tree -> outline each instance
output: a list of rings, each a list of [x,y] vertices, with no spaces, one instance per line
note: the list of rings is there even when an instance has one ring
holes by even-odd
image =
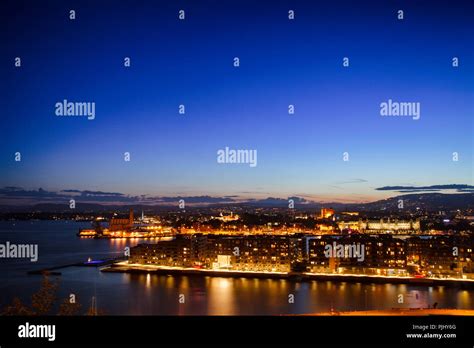
[[[66,298],[67,299],[64,299],[60,306],[59,310],[58,315],[68,316],[72,316],[80,314],[78,313],[81,308],[82,307],[80,303],[75,302],[71,302],[70,299]]]
[[[6,306],[4,310],[1,314],[1,315],[12,316],[26,316],[33,315],[33,312],[26,305],[25,306],[17,296],[13,300],[11,305]]]
[[[57,299],[57,294],[58,284],[57,280],[52,282],[49,279],[49,273],[44,273],[44,275],[40,289],[32,295],[32,306],[34,310],[36,315],[45,315],[50,314],[54,303]]]
[[[42,282],[39,290],[32,295],[32,303],[31,308],[23,303],[18,297],[14,298],[11,304],[6,306],[0,314],[1,315],[19,316],[40,315],[50,315],[57,304],[58,299],[57,295],[57,291],[59,287],[59,281],[56,279],[52,281],[49,278],[49,273],[44,272]],[[63,315],[67,316],[80,315],[81,304],[69,297],[63,300],[59,306],[59,309],[56,315]],[[93,315],[102,315],[103,311],[97,309],[95,303]]]

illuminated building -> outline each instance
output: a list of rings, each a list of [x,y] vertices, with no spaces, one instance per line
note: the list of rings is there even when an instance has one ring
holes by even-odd
[[[131,207],[129,213],[129,218],[127,219],[121,219],[113,218],[110,220],[109,227],[109,231],[127,230],[133,227],[134,221],[133,209]]]
[[[179,236],[172,240],[164,241],[154,244],[141,244],[131,249],[129,263],[148,264],[154,264],[166,266],[171,266],[190,267],[201,264],[205,261],[203,257],[205,256],[204,250],[206,242],[206,237],[199,235],[187,235],[183,236]]]
[[[355,216],[359,216],[359,212],[343,212],[340,214],[344,215]]]
[[[390,236],[378,236],[356,235],[354,236],[328,236],[308,237],[306,247],[307,252],[308,268],[313,272],[319,272],[328,273],[335,272],[342,273],[375,274],[401,274],[405,273],[406,264],[406,249],[404,241]],[[362,259],[351,257],[327,257],[325,250],[326,246],[335,242],[345,245],[352,244],[364,245],[364,254]]]
[[[335,231],[334,226],[330,225],[332,224],[327,224],[321,223],[316,225],[319,232],[325,234],[333,233]]]
[[[379,220],[369,220],[365,221],[361,220],[355,221],[344,221],[338,222],[338,226],[341,231],[348,230],[357,231],[361,233],[374,234],[417,234],[421,232],[420,221],[418,220],[393,220],[387,219],[386,222],[383,218]]]
[[[175,230],[169,227],[164,227],[154,219],[149,219],[147,220],[153,223],[144,223],[144,216],[142,212],[142,222],[138,225],[134,227],[134,220],[133,209],[130,209],[129,218],[112,218],[109,223],[109,228],[103,228],[97,220],[94,221],[95,229],[81,229],[77,235],[81,237],[94,238],[142,238],[171,237],[175,235]]]
[[[459,276],[474,272],[474,266],[473,262],[474,258],[474,242],[471,237],[445,236],[421,236],[408,239],[407,246],[409,263],[419,266],[422,271],[431,275],[446,275]]]
[[[358,221],[341,221],[337,223],[337,224],[340,231],[348,230],[351,231],[359,231],[360,227],[360,222]]]
[[[284,236],[267,236],[269,235],[257,236],[248,235],[246,236],[222,236],[208,235],[207,258],[209,266],[218,261],[218,256],[226,255],[230,257],[230,268],[234,270],[251,271],[279,271],[286,272],[290,271],[291,261],[291,255],[295,252],[291,248],[290,243],[292,239]]]
[[[321,208],[321,212],[320,217],[322,219],[327,219],[332,217],[335,213],[336,212],[332,209],[328,208]]]
[[[320,235],[316,236],[306,235],[279,236],[263,235],[177,235],[175,239],[168,241],[161,241],[155,244],[141,244],[131,249],[129,263],[136,264],[181,267],[197,267],[211,270],[265,272],[303,272],[395,276],[427,276],[442,277],[451,276],[474,280],[474,240],[470,237],[436,236],[395,236],[383,234],[371,235],[364,234],[346,235]],[[360,254],[349,253],[345,248],[342,254],[326,253],[327,245],[358,246]],[[458,247],[453,255],[454,247]]]
[[[296,214],[295,219],[299,220],[297,219],[306,220],[308,219],[308,215],[304,214],[300,214],[302,215],[297,215]]]
[[[407,220],[392,220],[388,219],[384,222],[384,218],[376,221],[359,221],[359,231],[367,233],[387,233],[410,234],[419,233],[421,229],[420,226],[420,221],[418,220],[412,221],[414,220],[405,221]]]
[[[301,239],[282,236],[232,236],[210,235],[178,235],[174,240],[162,242],[155,244],[141,244],[131,249],[130,263],[149,264],[168,266],[190,267],[199,265],[209,269],[228,269],[246,271],[275,271],[286,272],[290,271],[292,260],[296,261],[304,258],[301,249]]]
[[[237,214],[234,215],[231,211],[230,215],[224,215],[223,216],[222,211],[218,217],[212,217],[212,219],[214,219],[219,220],[224,222],[235,221],[239,220],[239,215]]]

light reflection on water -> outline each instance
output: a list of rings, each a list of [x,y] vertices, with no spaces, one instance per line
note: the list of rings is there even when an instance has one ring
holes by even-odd
[[[437,301],[439,308],[473,308],[473,292],[446,288],[441,291],[437,287],[427,288],[403,285],[319,282],[314,281],[297,283],[285,280],[278,280],[206,277],[184,277],[156,275],[127,275],[124,286],[117,286],[115,295],[110,296],[109,290],[105,284],[101,287],[112,313],[132,313],[174,315],[178,314],[189,315],[273,315],[327,312],[332,309],[341,311],[420,307],[432,306]],[[133,308],[117,304],[113,298],[123,291],[133,298],[139,298],[140,300],[127,303]],[[178,301],[179,294],[184,294],[186,302],[181,305]],[[288,303],[288,294],[295,294],[295,303]],[[398,303],[398,294],[404,294],[404,303]],[[119,274],[107,274],[113,279]]]
[[[439,286],[425,287],[400,284],[374,284],[322,281],[297,282],[279,279],[262,279],[174,276],[143,274],[115,274],[101,272],[94,268],[70,267],[61,270],[60,296],[63,298],[74,292],[85,311],[92,297],[96,295],[98,308],[108,314],[147,315],[273,315],[327,312],[332,309],[341,311],[421,307],[428,307],[438,302],[438,308],[474,309],[474,291]],[[16,222],[14,227],[11,222],[0,222],[0,242],[39,243],[39,261],[35,264],[19,260],[0,260],[0,307],[11,301],[15,295],[27,301],[32,294],[39,286],[42,277],[27,275],[27,270],[85,260],[89,257],[104,258],[122,255],[124,248],[144,241],[121,239],[106,240],[78,239],[75,234],[79,228],[87,227],[87,224],[56,222]],[[294,294],[295,303],[288,303],[289,294]],[[185,303],[179,303],[179,294],[185,295]],[[398,294],[403,294],[404,303],[398,303]]]

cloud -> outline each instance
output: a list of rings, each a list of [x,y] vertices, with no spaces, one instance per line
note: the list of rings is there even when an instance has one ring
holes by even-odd
[[[182,199],[187,203],[224,203],[235,202],[234,198],[228,197],[221,197],[201,196],[173,196],[169,197],[150,197],[146,199],[158,202],[165,202],[169,203],[171,202],[175,203]]]
[[[0,198],[4,199],[15,200],[32,203],[47,202],[63,202],[72,198],[79,202],[112,203],[128,203],[145,204],[176,203],[182,199],[187,203],[192,204],[201,204],[228,203],[237,202],[237,196],[233,196],[213,197],[205,195],[201,196],[150,196],[142,195],[138,196],[128,195],[117,192],[110,192],[72,189],[65,189],[58,192],[47,191],[40,188],[37,190],[26,190],[20,187],[9,186],[0,189]]]
[[[402,193],[407,193],[428,192],[438,192],[446,190],[454,190],[457,192],[473,192],[474,186],[470,185],[462,184],[447,184],[443,185],[419,186],[386,186],[377,188],[374,190],[383,191],[394,191]]]
[[[474,188],[461,188],[456,191],[460,192],[465,192],[474,193]]]
[[[61,197],[62,196],[54,192],[47,191],[40,188],[37,190],[25,190],[19,187],[8,186],[10,187],[0,188],[0,196],[12,198],[42,198],[44,199]]]
[[[70,189],[66,190],[62,190],[61,192],[66,193],[72,193],[79,194],[73,196],[76,200],[80,201],[95,202],[99,203],[102,202],[129,203],[134,203],[140,201],[140,197],[136,196],[128,196],[122,193],[112,192],[97,191],[83,190]],[[69,194],[68,198],[72,197]]]
[[[112,192],[92,191],[84,190],[84,191],[73,189],[63,190],[59,192],[47,191],[41,188],[37,190],[28,190],[18,187],[5,187],[0,189],[0,197],[4,199],[15,199],[28,200],[33,203],[44,202],[61,202],[74,198],[78,200],[90,202],[134,202],[138,200],[138,197],[128,196],[121,193]]]
[[[439,192],[443,190],[435,189],[427,189],[423,190],[413,189],[406,189],[402,190],[397,190],[393,192],[406,193],[420,193]]]
[[[303,194],[282,198],[267,196],[267,198],[243,198],[237,195],[215,196],[204,195],[198,196],[188,196],[184,195],[168,196],[128,195],[123,193],[72,189],[65,189],[58,192],[48,191],[41,188],[34,190],[27,190],[20,187],[12,186],[7,186],[0,189],[0,200],[2,204],[26,205],[30,204],[47,203],[63,203],[69,201],[72,197],[79,203],[118,204],[171,205],[176,205],[182,198],[187,204],[194,205],[245,203],[270,206],[287,206],[289,198],[293,200],[295,204],[302,205],[310,205],[317,202],[312,197],[307,197]],[[447,190],[463,193],[474,193],[474,186],[463,184],[451,184],[449,185],[413,186],[412,185],[402,186],[387,186],[376,188],[374,190],[383,191],[390,191],[404,193],[423,193],[436,192]],[[355,183],[364,182],[364,179],[353,179],[350,183]]]
[[[310,202],[306,199],[301,197],[294,196],[292,197],[288,197],[288,200],[291,199],[296,203],[306,203]]]
[[[248,203],[265,205],[276,206],[288,206],[288,202],[291,198],[293,200],[295,204],[305,204],[312,203],[312,202],[305,199],[305,198],[293,196],[294,197],[289,197],[286,199],[283,198],[269,197],[262,199],[251,199],[247,200]]]
[[[359,178],[354,178],[356,179],[351,179],[347,181],[337,182],[333,183],[337,185],[350,184],[365,183],[369,182],[367,180]]]
[[[70,189],[68,190],[63,190],[59,192],[72,193],[78,193],[82,195],[80,196],[85,196],[92,197],[97,196],[101,197],[104,196],[121,197],[126,196],[122,193],[112,192],[94,191],[84,190],[85,191]]]

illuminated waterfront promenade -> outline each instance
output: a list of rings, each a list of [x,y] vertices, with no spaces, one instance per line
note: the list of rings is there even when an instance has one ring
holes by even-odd
[[[474,316],[474,310],[454,309],[445,309],[423,308],[395,308],[390,310],[380,310],[358,311],[354,311],[338,312],[338,311],[318,313],[304,314],[304,316],[426,316],[439,315],[444,316],[448,315],[469,316]]]
[[[176,267],[138,264],[131,264],[126,261],[120,261],[100,270],[104,272],[121,273],[137,273],[171,275],[208,276],[219,277],[244,278],[292,279],[297,281],[314,280],[345,282],[382,283],[405,284],[432,286],[459,286],[469,288],[474,288],[474,280],[470,279],[452,278],[421,278],[405,276],[391,276],[348,274],[297,272],[248,271],[230,270],[199,269],[186,267]]]

